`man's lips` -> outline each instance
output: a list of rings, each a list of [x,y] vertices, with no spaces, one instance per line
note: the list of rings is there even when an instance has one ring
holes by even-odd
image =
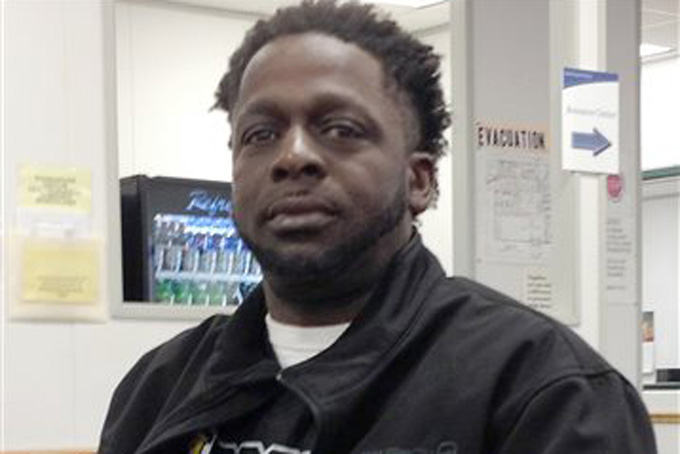
[[[337,210],[329,203],[324,200],[318,198],[307,196],[289,196],[278,200],[271,204],[266,211],[266,220],[268,224],[276,230],[284,231],[301,230],[311,230],[321,228],[328,224],[337,214]]]

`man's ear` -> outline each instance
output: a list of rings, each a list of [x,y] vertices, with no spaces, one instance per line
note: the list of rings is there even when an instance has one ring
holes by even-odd
[[[414,151],[409,158],[408,181],[408,191],[409,208],[414,218],[429,207],[435,196],[436,192],[436,176],[435,159],[433,155],[429,153]]]

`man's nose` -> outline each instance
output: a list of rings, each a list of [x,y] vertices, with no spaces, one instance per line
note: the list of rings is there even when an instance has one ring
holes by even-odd
[[[320,179],[326,176],[326,167],[317,144],[311,136],[301,127],[293,127],[287,133],[285,138],[281,142],[279,151],[273,164],[271,173],[274,181],[279,181],[288,178],[298,179],[299,178],[311,178]]]

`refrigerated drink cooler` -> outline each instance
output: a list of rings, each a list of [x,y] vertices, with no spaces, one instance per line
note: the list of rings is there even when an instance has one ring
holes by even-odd
[[[122,228],[124,297],[125,301],[145,302],[170,305],[215,306],[237,306],[246,296],[262,279],[261,267],[238,235],[232,218],[231,184],[220,182],[137,175],[120,179]]]

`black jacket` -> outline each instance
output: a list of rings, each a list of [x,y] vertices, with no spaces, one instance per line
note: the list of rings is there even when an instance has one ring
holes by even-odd
[[[313,454],[389,454],[393,453],[472,454],[655,454],[654,436],[644,406],[630,384],[568,328],[492,290],[464,278],[446,278],[437,261],[416,237],[395,259],[370,301],[357,319],[333,346],[310,360],[281,372],[269,345],[264,322],[265,309],[262,292],[257,289],[231,318],[215,316],[146,354],[125,377],[114,394],[102,434],[99,454],[188,453],[188,441],[197,434],[253,411],[278,388],[265,384],[275,382],[297,395],[313,414]]]

